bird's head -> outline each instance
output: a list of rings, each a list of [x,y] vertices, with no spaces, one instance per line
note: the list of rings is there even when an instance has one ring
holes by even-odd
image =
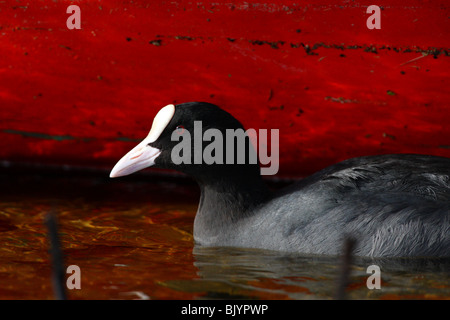
[[[177,170],[191,175],[195,177],[226,175],[232,172],[236,174],[244,173],[259,174],[259,164],[253,147],[240,122],[227,112],[212,104],[200,102],[191,102],[177,105],[170,104],[162,108],[155,117],[150,131],[147,137],[118,161],[110,173],[110,177],[116,177],[125,176],[148,167],[154,167]],[[232,137],[231,132],[244,135],[240,137]],[[245,155],[241,155],[244,149]]]

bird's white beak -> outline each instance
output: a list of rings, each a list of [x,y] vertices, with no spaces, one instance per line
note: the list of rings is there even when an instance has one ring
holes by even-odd
[[[143,169],[155,165],[155,160],[162,151],[158,149],[147,145],[149,144],[148,139],[145,139],[135,147],[119,160],[112,170],[110,174],[111,178],[129,175],[130,174]]]
[[[160,110],[153,120],[152,127],[147,137],[140,143],[119,160],[110,173],[110,178],[125,176],[135,172],[154,165],[155,163],[155,159],[160,155],[161,151],[160,149],[147,145],[157,140],[168,124],[174,115],[175,109],[174,105],[168,105]]]

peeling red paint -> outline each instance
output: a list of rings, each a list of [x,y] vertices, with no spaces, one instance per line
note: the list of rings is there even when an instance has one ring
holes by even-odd
[[[73,1],[44,1],[0,3],[0,160],[85,165],[111,165],[148,133],[154,115],[164,104],[191,101],[208,101],[223,107],[243,122],[248,128],[280,128],[281,174],[308,174],[330,164],[349,157],[373,154],[406,152],[432,154],[450,157],[450,108],[448,39],[450,39],[449,8],[447,3],[435,1],[380,1],[382,19],[381,30],[367,30],[367,3],[350,1],[217,2],[213,3],[145,1],[87,1],[79,2],[82,14],[82,30],[68,30],[66,9]]]

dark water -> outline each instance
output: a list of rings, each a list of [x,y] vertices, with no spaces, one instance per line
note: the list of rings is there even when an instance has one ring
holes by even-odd
[[[10,170],[2,168],[0,174],[0,299],[53,299],[50,262],[48,251],[47,230],[44,224],[44,216],[53,209],[57,213],[66,265],[78,265],[81,271],[81,288],[68,291],[70,299],[305,299],[331,299],[336,293],[341,261],[339,257],[323,257],[283,254],[275,252],[234,248],[202,248],[193,246],[192,226],[199,196],[197,187],[190,180],[139,175],[133,178],[109,179],[106,174],[87,174],[82,172],[62,173],[53,171],[37,173],[33,171]],[[450,299],[450,260],[410,259],[388,259],[382,260],[354,259],[351,268],[350,282],[345,295],[351,299]],[[372,264],[379,265],[381,272],[381,289],[369,290],[365,284],[369,275],[365,270]]]

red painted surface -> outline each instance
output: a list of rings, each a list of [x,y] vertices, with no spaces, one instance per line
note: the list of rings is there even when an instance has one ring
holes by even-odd
[[[357,1],[291,1],[273,2],[250,1],[205,3],[186,1],[0,1],[0,160],[81,165],[111,165],[148,133],[154,115],[161,107],[171,102],[204,101],[215,103],[232,113],[248,128],[280,128],[280,174],[305,175],[345,158],[373,154],[414,152],[450,157],[449,56],[450,23],[448,2],[442,1],[375,1],[381,7],[381,30],[369,30],[366,26],[368,3]],[[82,30],[68,30],[66,7],[76,3],[81,7]]]

